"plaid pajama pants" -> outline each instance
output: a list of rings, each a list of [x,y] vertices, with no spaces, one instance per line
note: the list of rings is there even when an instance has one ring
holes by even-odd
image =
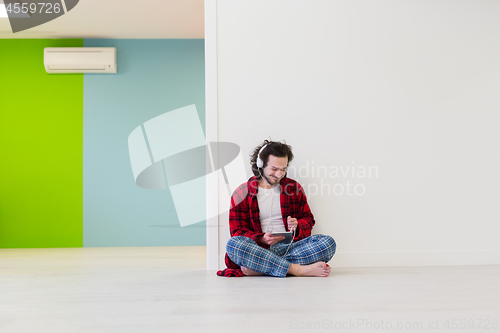
[[[267,249],[260,246],[251,238],[240,236],[235,236],[229,239],[226,248],[229,258],[236,264],[264,274],[279,277],[285,277],[291,263],[296,264],[307,265],[318,262],[327,262],[331,260],[336,250],[336,243],[332,237],[326,235],[316,234],[291,244],[276,244]],[[286,253],[289,247],[288,253]]]

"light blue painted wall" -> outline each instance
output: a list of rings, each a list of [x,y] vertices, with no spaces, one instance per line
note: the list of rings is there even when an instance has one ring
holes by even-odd
[[[195,103],[204,131],[205,125],[204,74],[204,40],[140,40],[84,39],[84,47],[117,47],[118,74],[84,74],[83,199],[83,243],[85,247],[110,246],[156,246],[205,245],[205,222],[194,224],[181,229],[169,190],[155,190],[139,188],[134,181],[128,151],[128,137],[132,130],[146,121],[166,112]]]

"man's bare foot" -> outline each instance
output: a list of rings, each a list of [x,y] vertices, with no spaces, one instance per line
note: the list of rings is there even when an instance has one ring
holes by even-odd
[[[291,264],[287,273],[297,276],[320,277],[326,277],[330,274],[331,270],[330,266],[323,262],[318,262],[313,264],[307,265]]]
[[[246,267],[243,267],[242,265],[241,269],[244,275],[249,276],[261,276],[265,274],[261,273],[252,270]]]

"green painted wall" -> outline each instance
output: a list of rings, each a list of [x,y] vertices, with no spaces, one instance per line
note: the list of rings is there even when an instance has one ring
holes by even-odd
[[[83,74],[65,75],[50,75],[45,72],[43,64],[43,48],[48,47],[83,47],[83,39],[64,40],[46,39],[0,39],[0,248],[81,247],[83,238],[82,201],[83,87]]]

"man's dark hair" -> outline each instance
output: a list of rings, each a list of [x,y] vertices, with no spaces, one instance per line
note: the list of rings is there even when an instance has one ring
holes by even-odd
[[[252,170],[255,176],[260,176],[260,173],[256,163],[259,151],[265,145],[267,145],[262,152],[260,156],[264,163],[264,168],[266,167],[269,159],[269,154],[278,157],[288,157],[288,164],[293,160],[294,156],[292,152],[292,147],[284,142],[284,143],[266,140],[264,142],[255,148],[253,152],[250,156],[250,162]]]

